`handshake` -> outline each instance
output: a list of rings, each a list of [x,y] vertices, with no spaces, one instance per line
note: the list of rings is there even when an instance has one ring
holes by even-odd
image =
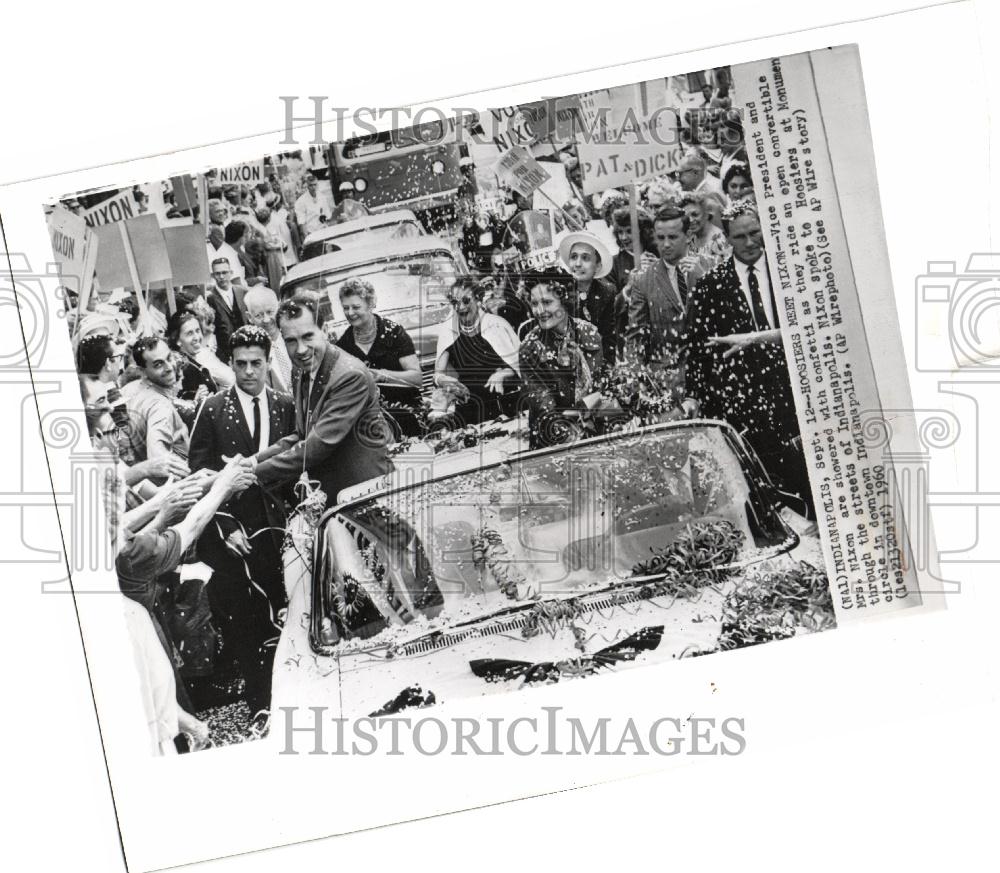
[[[256,480],[251,467],[253,459],[237,456],[226,460],[226,466],[219,472],[203,469],[175,480],[169,474],[167,482],[153,498],[163,525],[170,525],[185,517],[191,508],[208,493],[212,492],[220,504],[250,487]]]
[[[257,459],[253,455],[245,457],[238,454],[231,457],[223,455],[221,460],[229,467],[235,465],[249,472],[252,477],[251,482],[256,480],[252,475],[257,465]]]
[[[254,456],[244,457],[238,454],[232,457],[222,456],[225,466],[217,475],[216,482],[225,492],[224,500],[241,493],[257,481],[254,471],[257,463]]]
[[[257,481],[254,472],[256,465],[256,458],[252,456],[246,457],[238,455],[232,457],[222,456],[226,466],[219,472],[216,482],[223,481],[222,487],[227,491],[229,496],[241,493]]]

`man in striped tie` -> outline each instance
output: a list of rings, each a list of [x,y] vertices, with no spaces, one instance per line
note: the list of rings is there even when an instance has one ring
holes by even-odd
[[[795,511],[814,518],[813,503],[783,343],[781,316],[782,297],[775,292],[765,253],[764,240],[756,205],[751,201],[741,201],[726,211],[722,222],[734,255],[706,275],[690,293],[686,315],[687,375],[685,406],[691,414],[726,420],[736,428],[757,453],[769,475]]]

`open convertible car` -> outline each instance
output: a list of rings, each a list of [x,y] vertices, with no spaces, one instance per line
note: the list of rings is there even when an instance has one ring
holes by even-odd
[[[396,457],[396,472],[341,493],[338,504],[324,513],[313,531],[299,519],[286,550],[286,580],[291,604],[275,658],[272,707],[326,705],[346,717],[392,713],[413,706],[587,675],[631,664],[652,663],[820,629],[832,624],[832,611],[825,610],[826,582],[816,530],[787,508],[779,512],[773,486],[735,431],[722,422],[692,421],[656,425],[536,451],[521,452],[517,420],[461,450],[442,452],[420,443]]]

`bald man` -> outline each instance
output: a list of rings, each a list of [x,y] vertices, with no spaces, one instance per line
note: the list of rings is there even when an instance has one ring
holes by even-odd
[[[292,365],[276,322],[276,318],[279,302],[276,293],[266,286],[258,285],[248,290],[244,297],[244,303],[247,311],[249,323],[265,330],[271,342],[271,346],[268,361],[268,375],[267,384],[275,391],[291,394],[292,388]]]

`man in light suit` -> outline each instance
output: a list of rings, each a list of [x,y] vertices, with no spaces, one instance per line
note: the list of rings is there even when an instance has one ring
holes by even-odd
[[[386,474],[393,469],[387,450],[388,430],[381,412],[378,388],[368,367],[329,343],[325,333],[317,322],[315,301],[304,296],[297,296],[279,306],[277,322],[290,357],[296,369],[293,379],[296,404],[296,430],[279,442],[257,453],[253,461],[258,481],[265,487],[295,482],[305,469],[310,478],[318,480],[330,506],[334,505],[339,491],[366,480]]]
[[[626,358],[635,363],[674,372],[677,388],[683,388],[684,378],[683,341],[688,294],[702,274],[700,268],[688,254],[688,218],[681,209],[669,205],[662,208],[655,216],[653,228],[659,259],[644,269],[634,279],[629,297],[628,320],[625,335]]]
[[[694,289],[686,311],[688,358],[685,407],[708,418],[720,418],[732,424],[755,450],[774,483],[786,494],[799,498],[789,503],[798,511],[815,518],[807,472],[783,345],[777,299],[773,291],[756,204],[743,200],[725,213],[723,224],[734,255],[705,276]]]

